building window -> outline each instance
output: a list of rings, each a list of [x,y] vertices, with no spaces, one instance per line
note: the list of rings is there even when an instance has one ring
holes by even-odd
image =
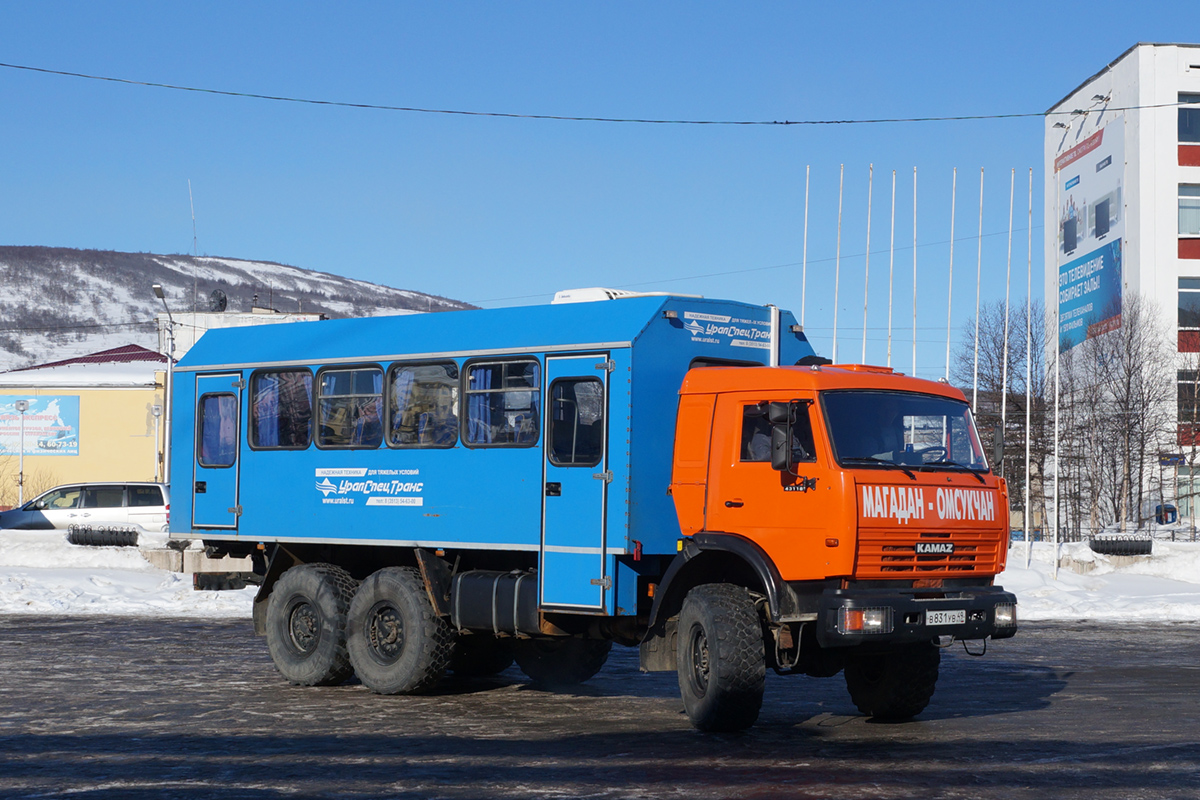
[[[1200,278],[1188,278],[1180,277],[1178,281],[1178,328],[1185,330],[1200,330]]]
[[[467,422],[465,430],[465,443],[470,446],[532,446],[538,442],[540,427],[540,365],[537,360],[522,360],[477,363],[469,365],[466,372],[466,396]]]
[[[1179,94],[1179,102],[1182,104],[1178,110],[1178,129],[1179,143],[1200,143],[1200,94]]]
[[[1179,189],[1179,235],[1184,236],[1200,236],[1200,185],[1180,184]]]
[[[319,421],[317,445],[324,447],[357,448],[377,448],[383,440],[382,411],[382,370],[374,367],[369,368],[331,369],[322,371],[319,375],[320,394],[318,407]]]
[[[389,402],[390,406],[388,444],[394,447],[415,448],[445,448],[455,446],[458,438],[458,417],[459,369],[454,361],[428,364],[405,364],[392,366],[389,379]]]

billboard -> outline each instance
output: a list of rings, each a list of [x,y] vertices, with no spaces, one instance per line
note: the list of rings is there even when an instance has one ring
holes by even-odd
[[[17,456],[20,452],[23,439],[25,456],[79,456],[79,399],[77,395],[49,396],[0,395],[0,455]],[[19,400],[25,400],[30,404],[23,415],[17,411],[15,404]]]
[[[1122,242],[1125,224],[1123,198],[1124,157],[1123,120],[1119,118],[1056,158],[1054,163],[1057,201],[1057,243],[1059,351],[1063,352],[1094,336],[1120,327],[1122,304]]]

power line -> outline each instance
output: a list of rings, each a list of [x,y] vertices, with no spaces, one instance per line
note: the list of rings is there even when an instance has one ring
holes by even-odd
[[[1,68],[130,85],[241,98],[324,106],[398,112],[537,120],[667,125],[755,126],[817,126],[1017,119],[1085,114],[1097,109],[1076,109],[1071,111],[914,117],[808,120],[719,120],[598,117],[428,108],[303,98],[197,87],[90,74],[0,62]],[[1178,107],[1180,102],[1104,108],[1113,111]]]

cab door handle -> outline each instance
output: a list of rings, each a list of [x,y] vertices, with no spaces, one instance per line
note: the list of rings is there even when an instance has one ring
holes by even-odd
[[[728,500],[723,504],[728,508],[740,508],[744,505],[743,501],[739,500]]]
[[[545,486],[545,495],[549,497],[554,497],[561,496],[561,482],[547,482]]]

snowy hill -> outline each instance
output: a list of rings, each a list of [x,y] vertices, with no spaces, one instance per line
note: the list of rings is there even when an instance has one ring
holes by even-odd
[[[158,349],[154,320],[163,307],[150,288],[155,283],[162,284],[172,311],[209,311],[212,292],[224,292],[230,311],[249,311],[252,305],[287,312],[318,312],[333,317],[375,316],[411,311],[434,311],[467,308],[465,303],[412,291],[403,290],[281,264],[224,258],[38,247],[0,246],[0,371],[67,358],[129,344]]]

